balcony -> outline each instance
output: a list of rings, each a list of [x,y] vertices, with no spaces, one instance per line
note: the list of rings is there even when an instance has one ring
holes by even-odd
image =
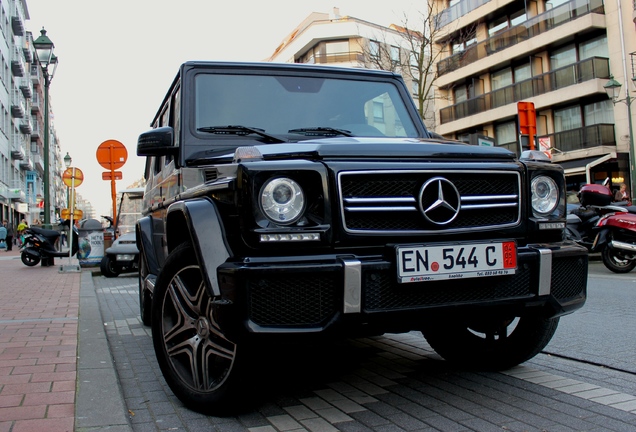
[[[40,128],[40,124],[37,119],[36,116],[32,116],[31,122],[32,130],[30,133],[31,135],[31,141],[37,141],[41,136]]]
[[[33,85],[38,86],[42,80],[43,79],[42,72],[40,67],[38,63],[34,63],[31,65],[30,72],[31,80]]]
[[[7,198],[18,201],[22,202],[26,202],[26,194],[25,190],[26,188],[24,183],[18,183],[13,184],[13,187],[9,187],[7,191]]]
[[[44,164],[42,156],[38,153],[32,153],[32,158],[33,164],[36,170],[43,174],[44,171]]]
[[[22,119],[20,122],[19,127],[21,132],[25,134],[31,134],[32,130],[32,126],[30,121],[27,117],[27,119]]]
[[[445,9],[440,13],[434,16],[433,21],[436,30],[440,29],[457,19],[465,15],[490,1],[491,0],[461,0],[461,1],[448,8]]]
[[[20,84],[19,86],[22,93],[25,98],[31,98],[32,94],[31,85],[29,80],[25,78],[21,78],[23,79],[20,79]]]
[[[534,17],[517,26],[511,28],[472,46],[463,51],[443,59],[437,63],[438,77],[460,68],[464,67],[474,62],[522,42],[561,25],[572,21],[582,16],[592,13],[604,14],[603,0],[573,0]]]
[[[576,84],[595,79],[609,79],[609,58],[593,57],[571,65],[551,71],[494,91],[486,93],[440,110],[440,122],[443,124],[510,104]]]
[[[31,113],[39,113],[41,110],[41,103],[40,98],[36,92],[32,97],[31,102]]]
[[[19,36],[24,36],[25,32],[24,31],[24,24],[22,18],[17,14],[11,18],[11,23],[14,35]]]
[[[549,138],[550,146],[562,152],[566,152],[578,150],[587,150],[594,147],[609,146],[616,147],[614,124],[597,124],[591,126],[559,132],[551,134],[539,136],[539,140]]]
[[[11,67],[13,75],[15,76],[24,77],[26,70],[26,68],[24,60],[23,55],[16,47],[13,52],[11,63]]]
[[[11,152],[11,156],[13,160],[20,160],[24,159],[25,155],[24,149],[18,144],[13,144]]]
[[[21,160],[19,164],[21,170],[32,171],[33,169],[33,163],[30,156],[26,156],[25,158]]]
[[[318,55],[309,57],[304,63],[315,64],[331,64],[338,63],[357,62],[364,65],[364,54],[361,52],[343,52],[339,53],[322,54]]]
[[[14,102],[11,106],[11,113],[14,118],[23,118],[25,114],[25,111],[24,104],[20,102]]]

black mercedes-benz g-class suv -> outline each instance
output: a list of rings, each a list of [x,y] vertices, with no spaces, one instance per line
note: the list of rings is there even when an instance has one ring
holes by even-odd
[[[136,238],[140,253],[139,294],[142,321],[151,325],[157,359],[170,389],[189,407],[198,411],[224,413],[239,398],[252,347],[268,343],[420,330],[433,349],[448,361],[464,366],[494,370],[512,367],[538,354],[552,338],[560,317],[581,307],[585,303],[588,259],[586,249],[564,240],[566,209],[563,169],[530,153],[521,158],[504,148],[468,145],[440,138],[427,131],[400,76],[390,72],[290,64],[189,62],[182,65],[147,132],[140,135],[136,154],[147,157],[144,216],[136,224]]]

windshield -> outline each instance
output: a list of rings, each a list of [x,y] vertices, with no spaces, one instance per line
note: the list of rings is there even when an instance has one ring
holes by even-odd
[[[200,131],[214,127],[236,125],[257,129],[272,135],[280,134],[301,136],[340,132],[344,135],[358,136],[417,137],[418,133],[396,87],[390,82],[366,81],[336,78],[283,76],[210,74],[198,74],[196,80],[196,129]]]

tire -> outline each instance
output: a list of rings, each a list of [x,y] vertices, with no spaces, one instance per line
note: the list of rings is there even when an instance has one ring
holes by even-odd
[[[618,250],[612,248],[607,246],[601,251],[602,260],[604,264],[607,268],[613,272],[618,273],[627,273],[633,270],[636,266],[636,259],[627,258]]]
[[[446,360],[462,368],[493,371],[509,369],[535,356],[549,343],[557,328],[559,318],[548,319],[531,316],[525,316],[512,319],[492,319],[476,320],[469,322],[458,320],[435,324],[423,331],[425,337],[433,349]]]
[[[243,366],[242,356],[249,357],[246,350],[226,338],[215,319],[215,306],[206,289],[192,246],[184,242],[169,255],[159,275],[155,286],[152,304],[152,334],[155,353],[164,378],[173,392],[188,408],[203,413],[222,416],[235,414],[237,407],[245,406],[246,393],[242,384],[250,381],[245,374],[249,368]]]
[[[27,252],[23,252],[22,254],[21,252],[21,259],[22,263],[29,267],[36,266],[41,261],[40,257],[31,255],[26,253]]]
[[[116,266],[111,258],[107,255],[102,258],[100,265],[100,269],[102,275],[108,278],[112,278],[117,277],[120,273],[120,269]]]
[[[140,317],[143,324],[147,326],[151,326],[152,318],[151,320],[152,314],[152,300],[150,294],[146,292],[143,288],[144,280],[148,273],[144,258],[140,252],[139,259],[139,269],[138,273],[139,293],[139,297]]]

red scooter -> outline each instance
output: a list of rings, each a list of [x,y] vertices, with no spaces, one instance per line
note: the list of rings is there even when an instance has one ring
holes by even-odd
[[[582,204],[590,204],[612,209],[612,211],[601,216],[594,227],[596,235],[590,252],[600,252],[605,266],[610,270],[616,273],[626,273],[632,271],[636,266],[636,206],[632,206],[629,202],[612,203],[613,195],[610,189],[604,185],[593,184],[582,187],[579,196]]]

